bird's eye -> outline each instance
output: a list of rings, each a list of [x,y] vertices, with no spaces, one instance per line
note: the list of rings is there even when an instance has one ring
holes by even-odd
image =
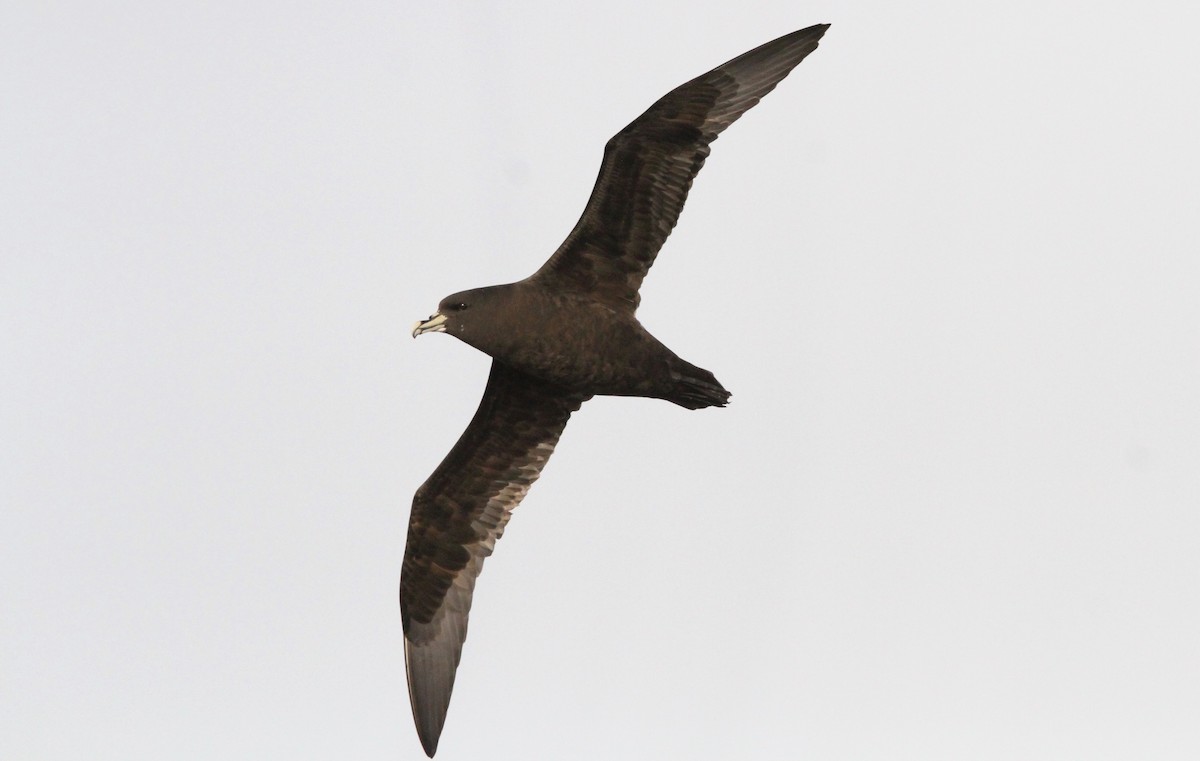
[[[468,308],[468,304],[462,302],[458,302],[452,306],[452,309],[456,311],[462,311]]]

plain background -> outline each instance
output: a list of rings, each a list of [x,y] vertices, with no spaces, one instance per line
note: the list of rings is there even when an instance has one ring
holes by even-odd
[[[1200,148],[1200,9],[1184,2],[637,3],[352,3],[7,3],[0,15],[0,752],[8,759],[421,759],[405,693],[396,586],[411,496],[465,427],[483,389],[488,359],[444,335],[411,341],[407,332],[449,292],[529,275],[570,230],[590,191],[605,140],[672,87],[760,43],[815,22],[833,23],[819,50],[720,140],[643,291],[642,321],[682,356],[713,371],[735,395],[730,408],[691,413],[660,401],[600,398],[580,411],[482,576],[439,759],[1194,759],[1200,756]]]

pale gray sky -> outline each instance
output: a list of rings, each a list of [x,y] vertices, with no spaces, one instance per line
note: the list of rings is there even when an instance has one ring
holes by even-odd
[[[1200,157],[1200,7],[1183,3],[688,3],[639,1],[592,4],[277,3],[9,3],[0,13],[0,505],[0,756],[17,759],[421,759],[406,701],[396,586],[411,495],[460,434],[482,393],[488,359],[445,335],[409,340],[408,327],[453,290],[525,277],[560,243],[587,199],[606,139],[672,87],[764,41],[817,22],[833,23],[819,50],[720,140],[643,291],[642,321],[683,357],[711,370],[735,395],[729,409],[689,412],[664,402],[600,398],[579,412],[483,573],[439,759],[1192,759],[1200,757]]]

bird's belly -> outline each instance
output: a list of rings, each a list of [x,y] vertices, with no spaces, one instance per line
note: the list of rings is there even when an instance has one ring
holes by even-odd
[[[525,337],[503,360],[515,369],[554,383],[591,394],[626,395],[654,395],[669,371],[670,352],[644,330],[637,330],[632,326],[618,325],[583,333],[567,330],[553,330]]]

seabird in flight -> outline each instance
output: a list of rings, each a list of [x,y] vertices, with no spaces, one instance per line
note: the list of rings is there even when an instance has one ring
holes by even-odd
[[[645,330],[636,317],[641,282],[677,221],[690,188],[718,135],[761,99],[814,49],[829,25],[821,24],[791,33],[748,52],[671,91],[608,141],[596,185],[579,221],[559,248],[535,274],[518,282],[463,291],[442,299],[435,314],[415,326],[412,336],[445,331],[494,358],[480,407],[455,446],[414,496],[400,583],[400,597],[409,693],[418,735],[427,754],[433,757],[443,727],[464,639],[475,581],[511,515],[547,462],[571,414],[595,394],[661,398],[689,409],[726,405],[730,395],[710,372],[683,360]]]

